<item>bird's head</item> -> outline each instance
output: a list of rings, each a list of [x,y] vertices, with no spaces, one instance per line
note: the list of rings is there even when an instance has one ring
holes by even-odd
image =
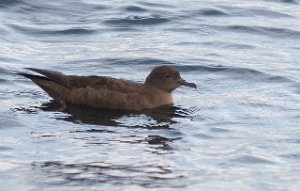
[[[175,69],[169,66],[165,65],[161,66],[155,67],[147,77],[145,83],[146,84],[153,86],[163,91],[167,92],[171,92],[180,86],[185,86],[195,88],[197,88],[196,84],[192,83],[190,83],[181,78],[180,73]]]

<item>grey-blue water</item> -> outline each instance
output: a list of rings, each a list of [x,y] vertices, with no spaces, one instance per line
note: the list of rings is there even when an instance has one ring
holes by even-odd
[[[162,1],[124,1],[70,0],[66,1],[20,0],[0,0],[0,187],[0,191],[79,190],[216,190],[299,191],[300,184],[300,2],[296,0],[266,0]],[[174,92],[175,107],[143,112],[124,112],[93,109],[73,106],[61,111],[61,106],[52,102],[50,97],[29,80],[15,74],[24,71],[26,67],[53,69],[69,74],[86,75],[105,75],[142,82],[152,68],[162,64],[169,64],[180,70],[184,79],[198,84],[198,89],[180,88]]]

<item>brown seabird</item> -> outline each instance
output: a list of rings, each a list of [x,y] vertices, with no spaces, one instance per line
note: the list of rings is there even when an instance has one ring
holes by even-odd
[[[181,86],[196,88],[196,84],[187,82],[181,78],[180,73],[175,69],[166,65],[155,67],[147,77],[144,83],[139,83],[126,80],[103,76],[88,76],[66,75],[62,73],[50,70],[31,68],[26,68],[42,75],[36,75],[24,73],[19,73],[22,75],[30,79],[45,91],[56,101],[65,104],[73,104],[92,107],[107,109],[136,110],[152,109],[162,106],[173,104],[172,91]]]

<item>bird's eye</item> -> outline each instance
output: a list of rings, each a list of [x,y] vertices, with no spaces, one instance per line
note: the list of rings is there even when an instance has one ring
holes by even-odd
[[[166,78],[170,78],[170,75],[168,74],[165,75]]]

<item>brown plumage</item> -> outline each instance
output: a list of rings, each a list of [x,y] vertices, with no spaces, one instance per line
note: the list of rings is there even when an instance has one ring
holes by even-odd
[[[189,83],[182,79],[178,71],[171,67],[163,65],[165,66],[159,66],[153,69],[146,79],[144,83],[139,83],[126,80],[100,76],[86,76],[66,75],[59,72],[48,70],[31,68],[27,68],[42,75],[42,76],[22,73],[20,74],[30,79],[50,95],[55,101],[85,106],[109,109],[137,110],[150,109],[166,105],[170,105],[173,104],[172,91],[181,85],[196,88],[195,83]]]

